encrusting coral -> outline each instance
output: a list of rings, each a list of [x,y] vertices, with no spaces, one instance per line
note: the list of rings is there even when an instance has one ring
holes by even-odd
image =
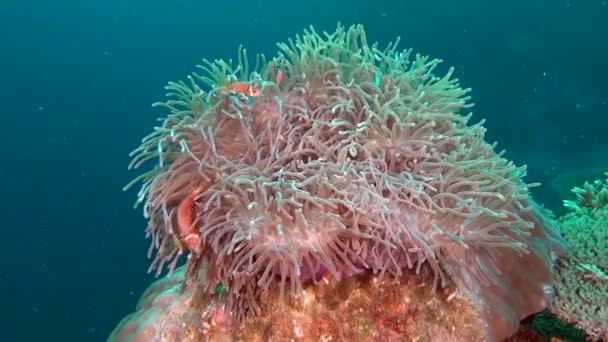
[[[475,308],[467,299],[457,294],[453,286],[447,286],[433,293],[427,284],[433,281],[433,273],[426,268],[416,277],[405,275],[396,281],[364,273],[344,280],[326,279],[316,284],[305,285],[302,294],[289,300],[279,301],[268,293],[263,296],[259,315],[235,325],[231,316],[226,314],[221,291],[215,295],[196,293],[191,287],[183,290],[180,285],[184,277],[183,268],[179,267],[172,275],[156,281],[142,296],[135,312],[123,319],[108,340],[115,342],[144,341],[185,342],[190,341],[330,341],[482,341],[485,333],[479,327],[482,323]]]
[[[526,167],[518,167],[485,141],[483,123],[469,124],[470,116],[459,113],[470,107],[468,89],[461,89],[450,68],[443,77],[433,75],[441,61],[398,49],[398,41],[383,49],[368,43],[362,26],[340,27],[335,32],[319,34],[312,29],[279,46],[281,53],[271,60],[258,55],[256,67],[250,70],[245,49],[239,49],[238,62],[204,61],[202,75],[192,74],[187,81],[168,84],[170,100],[158,104],[171,112],[134,153],[133,169],[152,159],[156,165],[133,182],[143,182],[137,203],[143,203],[154,261],[150,269],[175,268],[180,255],[187,253],[186,285],[211,295],[220,283],[225,289],[227,313],[239,321],[260,314],[260,299],[275,296],[281,300],[301,296],[305,287],[327,277],[340,281],[371,272],[381,279],[398,279],[410,270],[420,273],[427,267],[433,272],[432,290],[452,284],[470,299],[480,313],[488,340],[506,338],[518,329],[520,319],[545,308],[551,299],[553,259],[564,249],[549,217],[529,198],[529,184],[522,182]]]

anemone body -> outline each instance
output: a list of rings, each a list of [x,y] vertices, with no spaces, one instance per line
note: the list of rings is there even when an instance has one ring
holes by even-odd
[[[547,306],[552,279],[552,255],[562,253],[561,241],[543,212],[529,198],[529,185],[522,182],[526,167],[517,167],[485,141],[483,123],[469,124],[471,115],[461,115],[472,104],[450,69],[442,78],[432,74],[441,61],[397,49],[398,41],[383,49],[368,44],[362,26],[338,27],[335,33],[320,35],[312,29],[279,47],[281,54],[269,61],[258,55],[258,65],[250,72],[245,50],[239,49],[237,66],[221,61],[203,63],[204,75],[192,74],[187,82],[169,83],[170,101],[159,103],[171,113],[134,153],[133,168],[153,158],[157,165],[138,179],[144,183],[139,198],[149,222],[147,233],[152,238],[151,253],[156,253],[152,268],[160,271],[165,263],[174,268],[180,255],[188,253],[188,278],[210,294],[218,283],[224,284],[233,315],[255,313],[261,293],[274,290],[280,297],[299,295],[304,284],[327,275],[338,279],[367,271],[390,277],[401,276],[404,271],[430,267],[436,274],[433,288],[453,282],[470,295],[487,318],[488,337],[503,338],[516,331],[520,319]],[[206,187],[192,199],[193,227],[200,236],[194,249],[180,241],[177,207],[201,183]],[[248,82],[261,91],[256,98],[225,90],[225,85],[237,81]],[[281,71],[282,82],[274,82]]]

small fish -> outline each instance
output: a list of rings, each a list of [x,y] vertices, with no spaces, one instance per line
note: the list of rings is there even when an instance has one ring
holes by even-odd
[[[193,226],[194,220],[194,211],[195,197],[201,193],[209,186],[207,182],[202,182],[200,185],[181,201],[177,209],[177,226],[180,243],[190,250],[195,251],[198,245],[200,238],[200,232]]]
[[[260,90],[252,84],[248,82],[235,82],[227,85],[222,88],[227,91],[232,91],[237,93],[241,93],[249,97],[258,97],[260,94]]]
[[[283,70],[279,70],[276,76],[275,81],[276,85],[279,86],[282,82],[284,78],[284,74]]]

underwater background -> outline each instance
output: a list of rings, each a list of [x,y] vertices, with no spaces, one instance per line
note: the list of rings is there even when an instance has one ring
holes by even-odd
[[[152,110],[150,104],[163,99],[166,81],[183,79],[201,59],[233,58],[240,43],[253,55],[260,52],[273,57],[276,45],[313,24],[318,31],[335,29],[336,23],[365,25],[369,40],[384,45],[401,35],[403,48],[444,59],[443,71],[454,65],[462,86],[472,88],[474,120],[486,119],[487,137],[507,150],[507,158],[529,166],[527,181],[544,183],[533,190],[534,198],[559,214],[564,190],[595,177],[608,168],[608,68],[608,2],[604,0],[522,0],[491,2],[486,0],[442,1],[318,1],[198,1],[174,0],[42,1],[4,0],[0,5],[0,102],[1,134],[0,183],[2,226],[0,289],[2,296],[1,341],[103,341],[123,317],[134,310],[137,299],[154,278],[146,273],[149,263],[146,256],[149,241],[143,238],[146,223],[139,210],[131,210],[136,194],[120,190],[135,174],[127,172],[128,154],[157,122],[162,111]]]

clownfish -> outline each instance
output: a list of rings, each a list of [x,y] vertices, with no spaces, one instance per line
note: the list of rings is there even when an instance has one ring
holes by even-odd
[[[235,82],[227,85],[222,88],[225,90],[243,94],[249,97],[258,97],[260,94],[260,90],[252,84],[248,82]]]
[[[284,78],[284,74],[283,70],[279,70],[276,76],[275,81],[275,83],[278,87],[281,84]]]
[[[180,202],[177,209],[177,234],[180,242],[183,246],[191,251],[195,251],[198,245],[200,238],[200,231],[193,226],[194,220],[194,213],[195,197],[208,188],[208,182],[203,182]]]

